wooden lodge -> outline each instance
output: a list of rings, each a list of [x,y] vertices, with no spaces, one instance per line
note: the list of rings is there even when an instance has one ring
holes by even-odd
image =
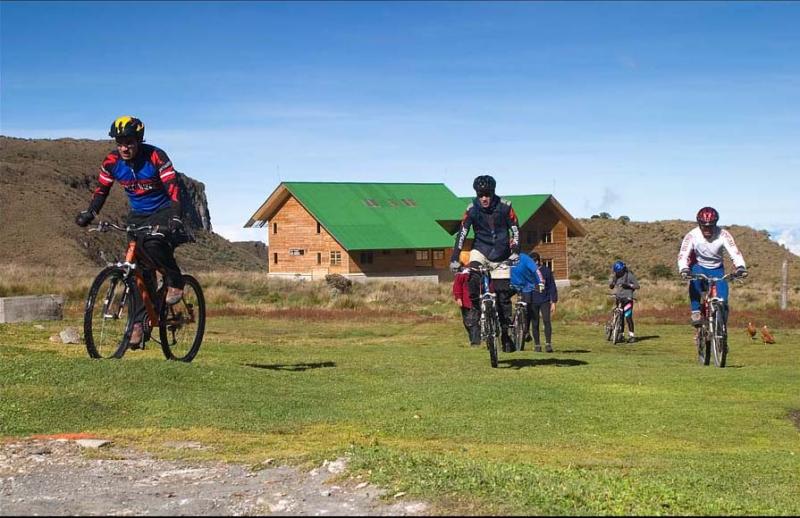
[[[250,218],[244,227],[262,227],[267,229],[269,248],[269,276],[314,280],[337,272],[354,280],[376,278],[418,278],[434,281],[452,278],[447,268],[461,217],[472,198],[458,198],[442,183],[395,183],[282,182]],[[550,195],[513,195],[502,197],[511,201],[520,223],[521,251],[528,252],[535,249],[551,268],[559,285],[568,284],[569,268],[567,251],[568,237],[585,236],[585,229]],[[461,255],[462,262],[466,262],[471,243],[469,238]]]

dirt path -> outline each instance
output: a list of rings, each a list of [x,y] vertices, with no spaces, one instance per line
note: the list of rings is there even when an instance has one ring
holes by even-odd
[[[307,473],[285,465],[254,471],[245,466],[218,462],[187,462],[158,460],[143,452],[104,445],[102,459],[85,455],[84,450],[98,446],[83,440],[47,438],[0,443],[0,515],[243,515],[324,516],[365,515],[376,516],[425,514],[430,510],[426,503],[405,501],[400,494],[387,500],[380,498],[385,492],[360,480],[331,481],[346,468],[346,458],[335,459]],[[175,448],[203,447],[192,443],[180,443]]]

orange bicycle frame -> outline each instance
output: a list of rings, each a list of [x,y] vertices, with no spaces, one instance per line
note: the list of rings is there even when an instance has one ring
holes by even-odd
[[[140,269],[136,268],[134,271],[135,281],[143,302],[152,326],[158,325],[159,318],[151,299],[143,276]],[[125,258],[125,261],[130,264],[135,264],[137,255],[136,254],[136,240],[131,240],[128,245]]]

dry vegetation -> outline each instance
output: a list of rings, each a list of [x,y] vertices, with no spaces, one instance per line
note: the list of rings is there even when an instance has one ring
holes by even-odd
[[[425,320],[443,318],[460,318],[457,308],[451,300],[451,287],[449,283],[385,282],[354,283],[350,292],[342,294],[332,289],[323,281],[298,281],[270,279],[262,272],[219,271],[215,272],[194,271],[203,286],[210,315],[275,316],[313,320],[333,320],[355,316],[360,319],[404,319]],[[55,293],[65,296],[68,314],[78,315],[96,269],[80,268],[41,271],[32,267],[0,265],[0,296]],[[779,311],[780,292],[777,287],[746,281],[731,286],[732,326],[744,326],[748,321],[771,326],[800,326],[800,288],[795,286],[789,292],[789,310]],[[689,317],[686,286],[678,280],[644,280],[638,296],[636,311],[637,321],[656,323],[685,323]],[[604,283],[582,279],[560,290],[556,319],[561,322],[575,321],[601,323],[612,306]]]

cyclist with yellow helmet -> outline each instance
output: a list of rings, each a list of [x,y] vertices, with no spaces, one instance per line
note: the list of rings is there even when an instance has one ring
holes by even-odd
[[[141,242],[146,254],[166,272],[167,303],[174,304],[182,298],[184,284],[181,271],[174,257],[174,247],[189,240],[181,220],[180,189],[176,172],[167,154],[155,146],[144,143],[144,125],[141,120],[131,116],[121,116],[112,123],[109,134],[116,142],[116,149],[108,154],[100,166],[98,177],[99,184],[95,190],[88,208],[77,215],[76,222],[81,227],[87,226],[101,210],[114,183],[118,182],[124,189],[128,197],[130,210],[127,223],[134,226],[157,225],[161,230],[158,235],[149,235]],[[137,310],[134,317],[134,325],[130,340],[131,346],[141,342],[144,305],[137,299]],[[142,271],[149,283],[154,281],[154,271]]]

